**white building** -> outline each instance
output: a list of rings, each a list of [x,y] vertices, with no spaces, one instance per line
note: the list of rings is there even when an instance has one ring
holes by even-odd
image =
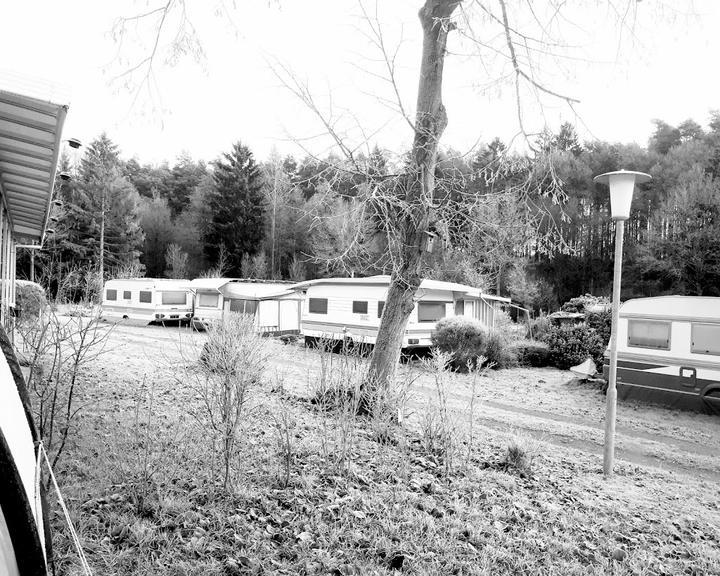
[[[375,344],[382,314],[390,282],[390,276],[383,275],[364,278],[330,278],[307,281],[295,284],[292,288],[305,295],[302,307],[301,332],[306,338],[350,339],[356,342]],[[424,280],[415,295],[416,303],[408,321],[403,342],[403,348],[424,347],[431,345],[431,336],[437,321],[450,316],[462,316],[478,320],[487,327],[494,327],[497,311],[501,304],[508,304],[511,299],[482,293],[479,289],[460,284],[430,280]]]
[[[0,275],[2,280],[0,294],[0,492],[0,574],[45,574],[47,570],[45,533],[44,528],[46,520],[40,496],[42,490],[36,468],[38,432],[34,424],[24,380],[11,345],[16,294],[15,287],[17,248],[40,249],[44,241],[55,184],[56,170],[67,106],[52,103],[42,99],[0,89]]]

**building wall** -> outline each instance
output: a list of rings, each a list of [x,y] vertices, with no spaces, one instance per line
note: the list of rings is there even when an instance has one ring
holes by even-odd
[[[16,264],[16,253],[15,242],[12,235],[11,225],[4,207],[4,202],[0,201],[0,278],[2,281],[2,288],[0,292],[0,322],[10,336],[13,332],[13,317],[11,313],[11,308],[15,306],[16,291],[15,286]]]

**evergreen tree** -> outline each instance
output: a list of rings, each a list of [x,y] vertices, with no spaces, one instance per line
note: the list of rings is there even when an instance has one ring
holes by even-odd
[[[229,274],[239,275],[241,267],[241,258],[244,253],[255,254],[260,250],[263,237],[265,204],[264,200],[262,175],[250,149],[238,142],[234,144],[230,153],[225,153],[221,159],[215,162],[213,176],[214,189],[209,195],[208,201],[212,217],[205,235],[205,251],[210,261],[215,262],[221,243],[227,248],[229,257]]]
[[[206,173],[206,167],[204,162],[195,162],[187,152],[183,152],[178,159],[177,163],[173,167],[168,180],[169,187],[167,201],[174,219],[190,204],[192,195],[194,190],[200,183]]]
[[[149,164],[141,164],[134,158],[122,164],[122,173],[132,184],[137,190],[141,197],[152,198],[158,195],[163,198],[168,198],[171,194],[172,174],[166,161],[158,166]]]
[[[143,240],[143,235],[138,219],[139,197],[136,189],[122,174],[122,165],[117,147],[104,132],[88,146],[78,168],[77,181],[63,189],[62,197],[65,203],[63,228],[65,235],[58,247],[66,258],[71,258],[75,265],[92,266],[103,273],[113,266],[137,264]]]

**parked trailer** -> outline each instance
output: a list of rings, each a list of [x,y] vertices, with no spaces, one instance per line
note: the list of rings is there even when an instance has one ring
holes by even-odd
[[[106,282],[103,292],[102,309],[102,318],[115,321],[124,320],[136,321],[144,323],[159,322],[189,322],[192,316],[192,295],[187,286],[189,280],[142,278],[110,280]]]
[[[313,280],[296,284],[293,288],[306,294],[302,307],[301,332],[308,342],[321,338],[351,341],[364,344],[375,345],[390,282],[390,276],[374,276],[365,278],[333,278]],[[424,280],[415,295],[416,303],[408,321],[403,339],[403,349],[430,347],[432,334],[438,321],[446,317],[461,316],[477,319],[488,327],[493,327],[500,305],[509,303],[511,299],[481,293],[479,289],[460,284],[428,280]]]
[[[720,414],[720,297],[665,296],[629,300],[621,306],[618,328],[618,358],[617,387],[619,399],[636,399],[677,408]],[[610,374],[607,353],[603,373],[607,379]]]
[[[228,278],[203,278],[194,280],[187,285],[194,295],[194,309],[193,326],[200,330],[205,329],[210,323],[220,321],[229,313],[242,313],[254,316],[257,330],[264,334],[298,334],[300,327],[300,309],[302,296],[289,288],[292,283],[286,282],[270,282]]]

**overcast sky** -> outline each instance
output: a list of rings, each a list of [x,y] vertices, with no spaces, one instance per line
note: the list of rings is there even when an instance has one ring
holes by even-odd
[[[195,58],[192,44],[186,44],[187,53],[170,59],[165,49],[178,29],[178,15],[166,23],[150,83],[136,89],[142,74],[117,78],[152,51],[154,23],[130,24],[122,45],[111,33],[117,18],[147,12],[162,2],[150,0],[134,2],[4,0],[0,22],[0,88],[52,90],[48,97],[71,103],[64,136],[89,141],[104,130],[120,145],[123,156],[146,162],[172,161],[183,151],[210,161],[238,139],[249,145],[262,160],[273,147],[302,156],[302,147],[322,156],[328,149],[329,140],[315,137],[323,132],[322,124],[282,84],[270,67],[284,66],[310,87],[319,109],[336,122],[337,129],[354,144],[364,141],[400,151],[410,144],[410,128],[389,103],[395,98],[391,85],[374,75],[383,71],[380,53],[368,40],[369,29],[356,0],[240,0],[224,2],[187,0],[188,19],[195,29],[204,57]],[[583,138],[646,144],[655,117],[676,124],[691,117],[705,126],[710,109],[720,109],[720,79],[715,62],[720,51],[720,3],[714,0],[668,2],[672,9],[651,0],[631,3],[638,13],[632,32],[621,28],[607,1],[577,1],[557,27],[563,43],[575,46],[558,50],[572,59],[544,60],[536,71],[549,87],[580,100],[574,112],[560,102],[546,98],[542,112],[529,97],[523,115],[527,129],[556,128],[563,119],[574,123]],[[508,73],[508,64],[488,51],[480,60],[472,43],[454,33],[446,66],[444,98],[450,121],[442,143],[464,152],[497,136],[509,141],[519,131],[512,85],[487,82]],[[389,52],[399,47],[397,59],[397,87],[405,107],[412,113],[416,95],[421,35],[416,14],[421,0],[378,0],[378,16]],[[473,34],[490,44],[497,42],[490,21],[469,9]],[[364,2],[374,16],[375,1]],[[509,0],[509,7],[525,4]],[[49,87],[33,79],[51,81]]]

